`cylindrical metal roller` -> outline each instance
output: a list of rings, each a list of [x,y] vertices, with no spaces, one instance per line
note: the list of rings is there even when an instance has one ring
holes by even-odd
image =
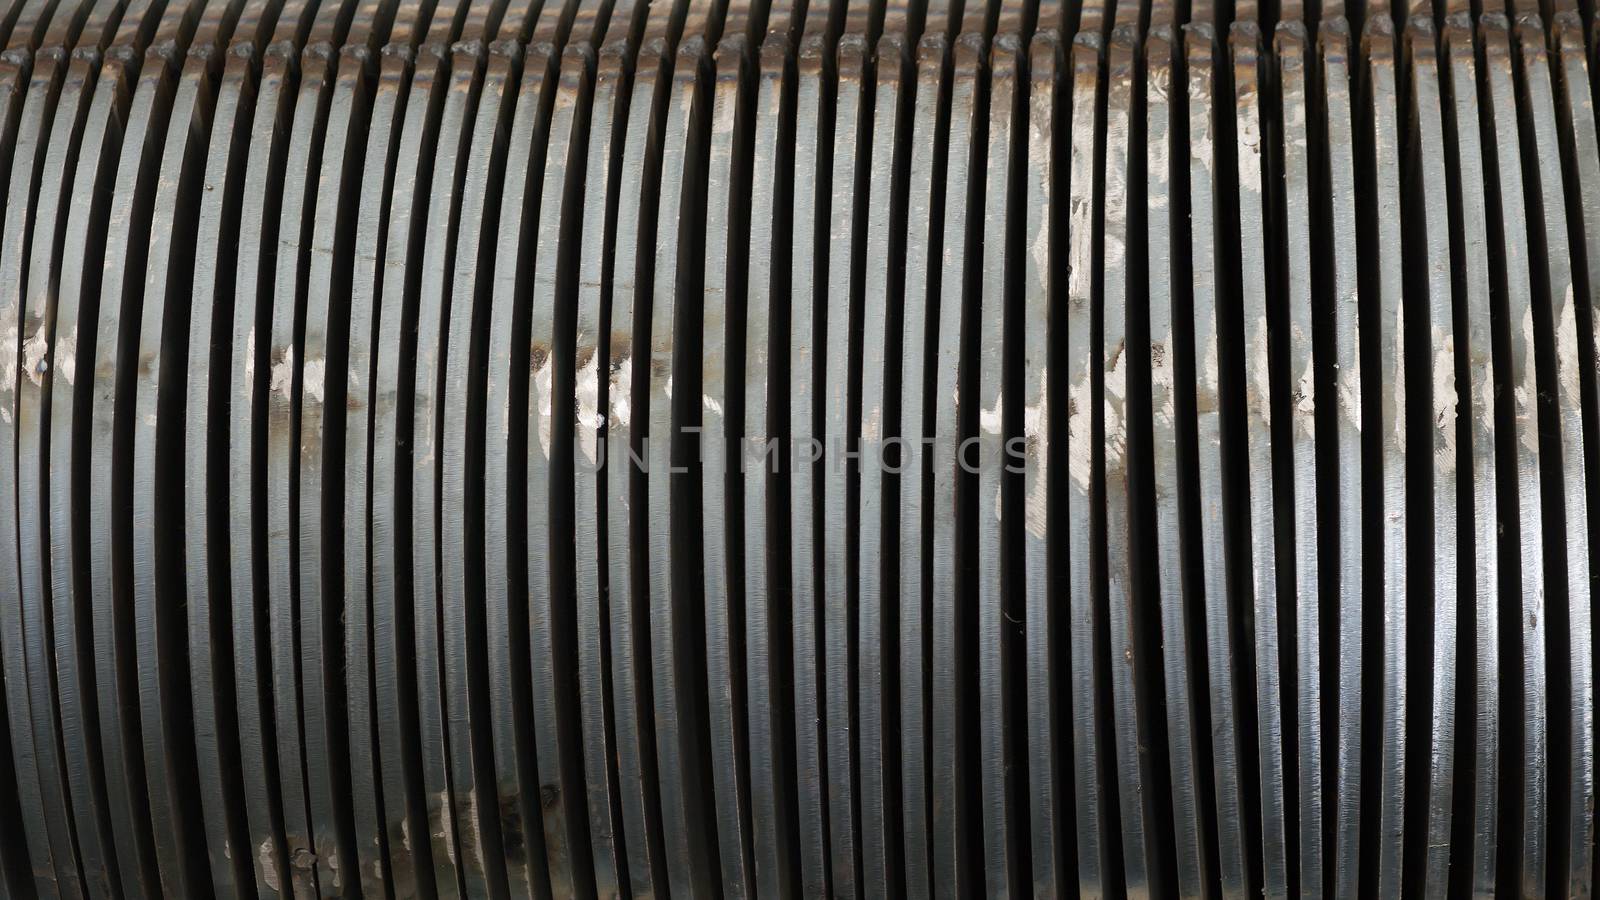
[[[1600,12],[1579,2],[1077,0],[4,0],[0,33],[0,897],[903,897],[1590,896],[1596,875],[1596,716],[1591,517],[1600,516],[1600,126],[1595,118]]]

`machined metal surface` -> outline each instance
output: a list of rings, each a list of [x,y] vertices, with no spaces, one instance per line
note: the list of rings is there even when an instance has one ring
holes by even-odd
[[[1600,16],[1576,2],[1148,0],[13,0],[0,20],[0,897],[907,897],[1590,896],[1595,876],[1594,558],[1600,493],[1600,137],[1595,112]]]

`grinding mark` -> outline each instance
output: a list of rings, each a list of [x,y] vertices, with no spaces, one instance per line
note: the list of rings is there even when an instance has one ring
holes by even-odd
[[[1164,104],[1168,102],[1170,94],[1170,70],[1164,66],[1150,69],[1147,75],[1147,102]]]
[[[1167,348],[1170,344],[1170,334],[1168,341],[1152,341],[1150,346],[1152,407],[1155,420],[1153,424],[1164,429],[1171,429],[1176,423],[1175,398],[1175,373]]]
[[[1434,349],[1432,386],[1435,423],[1435,452],[1438,471],[1446,474],[1456,469],[1458,398],[1455,374],[1455,356],[1453,335],[1436,325],[1433,330],[1433,345]]]
[[[1394,348],[1395,370],[1394,391],[1398,393],[1386,400],[1394,409],[1394,432],[1392,432],[1392,449],[1396,455],[1405,456],[1405,397],[1397,392],[1405,390],[1405,322],[1397,316],[1395,320],[1395,341]]]
[[[1248,378],[1246,388],[1248,405],[1252,412],[1265,423],[1270,422],[1270,374],[1268,368],[1268,341],[1267,320],[1264,312],[1250,332],[1247,368]]]
[[[38,329],[22,344],[23,372],[35,386],[41,386],[43,377],[48,372],[48,340],[45,326],[42,322]]]
[[[1003,436],[1003,397],[996,395],[993,406],[979,409],[979,424],[980,430],[989,435],[996,436]]]
[[[1341,366],[1336,364],[1335,373],[1337,409],[1345,424],[1355,432],[1360,433],[1362,426],[1361,387],[1361,377],[1359,365]],[[1351,346],[1359,346],[1360,335],[1353,326],[1349,338]],[[1349,301],[1353,308],[1355,301],[1353,295]]]
[[[448,860],[453,863],[458,863],[455,838],[454,820],[450,807],[451,800],[448,790],[440,790],[436,799],[437,817],[440,831],[435,832],[435,838],[443,844]]]
[[[302,375],[304,394],[316,403],[321,404],[324,398],[326,363],[325,358],[308,359],[304,364]]]
[[[702,394],[702,400],[704,409],[717,417],[721,417],[723,412],[721,404],[716,398],[709,394]]]
[[[1049,289],[1050,270],[1050,234],[1048,229],[1040,228],[1030,248],[1030,252],[1034,262],[1038,280],[1038,289],[1041,294],[1047,294]],[[1030,147],[1030,156],[1048,155],[1048,148]],[[1033,159],[1034,164],[1039,165],[1038,159]]]
[[[1123,464],[1127,446],[1126,399],[1126,375],[1119,365],[1124,358],[1125,344],[1121,342],[1106,362],[1104,381],[1104,448],[1107,470]]]
[[[254,325],[247,331],[245,351],[243,362],[243,379],[246,390],[253,390],[255,362],[256,357],[255,348],[256,339]]]
[[[550,460],[553,447],[553,417],[552,410],[553,366],[550,353],[544,347],[535,347],[531,353],[531,402],[538,420],[537,433],[540,451],[546,460]]]
[[[1307,352],[1302,372],[1296,382],[1295,390],[1291,399],[1293,414],[1290,420],[1294,423],[1296,436],[1308,440],[1315,439],[1315,372],[1314,357]],[[1305,346],[1310,346],[1310,339],[1297,324],[1294,337],[1296,343]]]
[[[1090,490],[1093,467],[1092,435],[1087,432],[1091,425],[1088,415],[1091,393],[1090,374],[1087,370],[1069,385],[1067,401],[1068,457],[1068,472],[1073,483],[1086,493]]]
[[[76,332],[72,331],[65,334],[58,335],[55,353],[54,367],[62,376],[68,386],[75,384],[76,338]]]
[[[632,410],[628,388],[632,382],[632,357],[623,357],[620,362],[614,363],[611,367],[611,374],[609,395],[611,399],[611,417],[619,428],[627,428],[630,424]]]
[[[731,135],[734,129],[737,104],[720,102],[715,105],[716,112],[713,123],[713,132],[717,137]]]
[[[1203,118],[1204,126],[1201,130],[1191,132],[1190,143],[1190,158],[1192,163],[1196,163],[1209,175],[1214,175],[1214,136],[1212,132],[1213,124],[1209,115]],[[1191,70],[1189,80],[1191,97],[1208,95],[1210,91],[1210,72]]]
[[[272,360],[272,371],[267,382],[267,390],[284,397],[290,396],[290,390],[294,383],[294,348],[279,348],[278,353],[278,359]]]
[[[1075,246],[1073,257],[1069,262],[1067,289],[1071,305],[1078,310],[1086,310],[1090,302],[1090,285],[1091,267],[1086,247]],[[1075,233],[1089,233],[1091,228],[1092,205],[1089,197],[1075,196],[1070,199],[1070,211],[1071,231]],[[1074,244],[1083,244],[1088,242],[1078,241]]]
[[[1108,229],[1103,236],[1103,244],[1102,255],[1108,262],[1106,275],[1109,279],[1112,269],[1109,260],[1123,260],[1127,258],[1125,241],[1122,235]]]
[[[1555,349],[1558,356],[1558,372],[1574,372],[1580,370],[1581,363],[1578,357],[1577,318],[1577,311],[1573,284],[1568,283],[1565,290],[1565,295],[1559,322],[1557,324],[1555,339]],[[1564,388],[1570,386],[1563,382]]]
[[[1297,102],[1292,104],[1288,104],[1286,130],[1297,136],[1290,141],[1291,145],[1301,149],[1302,154],[1309,143],[1305,137],[1307,130],[1307,118],[1306,109],[1309,104]],[[1292,65],[1286,63],[1284,68],[1300,69],[1299,61],[1295,60]]]
[[[483,862],[481,855],[483,848],[481,835],[478,827],[476,789],[468,789],[462,813],[460,829],[462,833],[462,845],[470,850],[479,850],[479,863]]]
[[[1221,407],[1219,392],[1220,377],[1219,345],[1214,332],[1208,332],[1203,339],[1204,343],[1199,354],[1199,364],[1195,395],[1197,416],[1202,420],[1209,419],[1220,421]],[[1209,441],[1213,447],[1220,447],[1222,430],[1218,427],[1202,428],[1200,432],[1202,441]]]
[[[276,892],[281,892],[282,887],[277,864],[275,850],[272,839],[269,837],[262,840],[258,850],[258,860],[266,885]]]
[[[579,351],[584,361],[577,367],[575,379],[576,419],[580,429],[580,446],[590,463],[598,462],[597,432],[605,425],[605,415],[599,410],[599,370],[600,356],[593,347],[585,347]]]
[[[498,412],[499,416],[501,437],[509,442],[512,431],[511,391],[502,391],[500,404]]]
[[[6,397],[6,403],[0,406],[0,416],[4,417],[5,422],[10,423],[9,400],[16,388],[18,373],[19,354],[18,350],[19,332],[16,307],[8,305],[4,310],[0,310],[0,396]]]
[[[1259,155],[1261,148],[1261,139],[1259,123],[1259,117],[1255,115],[1246,115],[1241,118],[1239,126],[1239,139],[1244,148],[1252,154]],[[1252,86],[1239,88],[1237,106],[1241,108],[1247,107],[1254,109],[1257,104],[1257,90]],[[1241,167],[1242,171],[1241,182],[1247,182],[1253,185],[1259,183],[1257,178],[1243,178],[1245,174],[1253,175],[1249,168]]]
[[[1530,305],[1524,310],[1521,328],[1523,347],[1523,372],[1513,392],[1519,439],[1527,453],[1538,455],[1538,416],[1535,393],[1537,389],[1535,356],[1533,350],[1535,345],[1533,312]]]
[[[763,118],[776,118],[781,115],[783,108],[784,91],[780,89],[770,89],[762,90],[762,96],[767,100],[763,113]],[[764,80],[776,80],[776,76],[770,72],[763,72]]]
[[[1495,389],[1492,373],[1488,366],[1474,366],[1472,374],[1472,396],[1480,431],[1486,435],[1493,435],[1495,427],[1495,409],[1494,405]],[[1488,446],[1492,447],[1492,441]]]
[[[1024,503],[1024,525],[1028,533],[1036,538],[1045,539],[1048,533],[1048,502],[1049,496],[1047,427],[1049,422],[1048,393],[1048,367],[1041,367],[1038,376],[1038,403],[1025,405],[1023,412],[1023,432],[1027,457],[1033,463],[1029,468],[1029,482]]]

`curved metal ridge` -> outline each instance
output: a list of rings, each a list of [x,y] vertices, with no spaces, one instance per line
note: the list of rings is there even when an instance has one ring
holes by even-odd
[[[10,0],[0,17],[0,897],[907,897],[1590,896],[1596,872],[1595,559],[1600,485],[1600,16],[1574,0],[1217,3],[1124,0]]]

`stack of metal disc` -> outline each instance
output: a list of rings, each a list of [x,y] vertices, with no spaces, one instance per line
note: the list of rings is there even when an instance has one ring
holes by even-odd
[[[0,0],[0,897],[757,898],[1590,896],[1596,873],[1595,585],[1600,486],[1600,20],[1593,0],[1364,0],[523,0]]]

